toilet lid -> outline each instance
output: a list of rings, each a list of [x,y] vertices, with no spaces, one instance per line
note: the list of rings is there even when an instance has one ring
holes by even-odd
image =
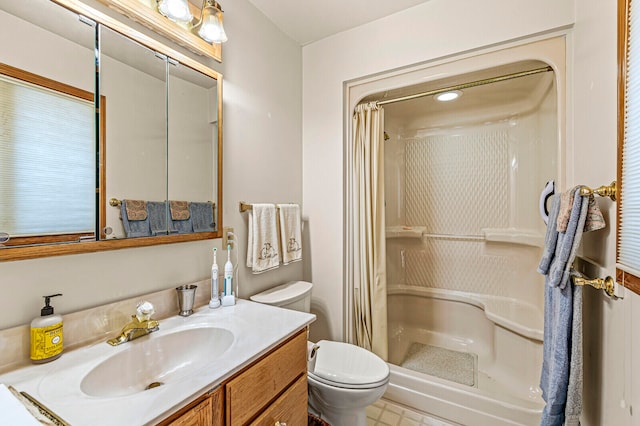
[[[262,292],[252,296],[250,296],[250,300],[260,303],[271,305],[279,306],[285,303],[290,303],[300,299],[308,295],[313,285],[309,282],[303,281],[291,281],[286,283]]]
[[[381,358],[369,351],[354,345],[346,343],[322,340],[317,343],[319,350],[317,351],[315,369],[308,374],[315,377],[324,382],[331,382],[340,387],[359,387],[363,385],[374,385],[388,380],[389,374],[389,367]]]

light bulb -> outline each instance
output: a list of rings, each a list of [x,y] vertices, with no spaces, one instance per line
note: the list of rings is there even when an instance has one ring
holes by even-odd
[[[222,21],[222,14],[220,10],[212,6],[209,5],[204,8],[201,25],[198,31],[198,35],[206,41],[210,43],[221,43],[226,42],[228,38],[225,32]]]
[[[190,21],[193,17],[190,12],[187,2],[187,0],[162,0],[159,4],[158,10],[164,15],[168,18],[172,20],[182,22],[186,22]]]
[[[462,92],[458,90],[452,90],[454,91],[449,91],[440,93],[435,95],[435,99],[438,101],[444,102],[451,101],[456,99],[462,95]]]

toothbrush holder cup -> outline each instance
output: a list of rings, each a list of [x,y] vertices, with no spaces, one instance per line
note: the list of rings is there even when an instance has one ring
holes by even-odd
[[[195,294],[197,287],[196,285],[181,285],[183,286],[176,287],[178,303],[179,313],[180,316],[189,316],[193,313],[193,309],[195,298]]]

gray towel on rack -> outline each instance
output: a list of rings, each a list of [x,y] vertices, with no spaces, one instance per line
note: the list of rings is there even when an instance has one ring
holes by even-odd
[[[569,379],[567,389],[567,395],[565,411],[565,426],[579,426],[582,409],[583,375],[583,309],[582,286],[578,286],[572,285],[573,289],[573,308],[571,338],[571,350],[569,370]]]
[[[537,270],[541,274],[546,275],[554,258],[558,236],[557,225],[557,220],[552,221],[554,222],[548,221],[543,250],[543,254]],[[561,194],[556,194],[551,197],[551,205],[548,218],[553,218],[557,218],[559,213],[561,198]]]
[[[149,216],[147,213],[147,218],[143,220],[129,220],[128,218],[126,206],[126,200],[122,200],[121,205],[121,218],[126,237],[128,238],[137,237],[145,237],[151,235],[149,220]]]
[[[178,232],[174,229],[169,229],[167,225],[167,217],[169,217],[169,206],[167,202],[158,202],[150,201],[146,203],[149,217],[149,223],[152,236],[164,235],[176,233]]]
[[[215,206],[210,202],[189,202],[189,209],[194,233],[195,232],[214,232],[216,229],[216,225],[213,212]]]
[[[175,230],[179,234],[193,233],[193,228],[190,211],[188,211],[188,203],[185,201],[170,201],[169,203],[171,222],[171,229]]]
[[[566,233],[557,232],[556,224],[560,200],[559,195],[554,195],[548,223],[544,253],[538,268],[539,272],[546,275],[545,284],[543,361],[540,384],[543,398],[546,403],[542,413],[541,426],[561,426],[565,424],[579,424],[579,418],[582,408],[582,287],[573,285],[570,281],[571,267],[581,240],[588,209],[588,197],[583,197],[576,193]]]

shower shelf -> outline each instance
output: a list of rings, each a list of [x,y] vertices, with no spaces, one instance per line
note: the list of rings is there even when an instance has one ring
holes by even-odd
[[[535,230],[529,229],[507,228],[484,228],[482,231],[486,241],[493,242],[500,242],[523,245],[538,247],[542,247],[544,242],[544,238],[543,234]]]
[[[390,226],[385,229],[387,239],[400,238],[411,238],[418,239],[425,238],[434,239],[457,240],[476,241],[499,242],[519,245],[523,245],[537,247],[542,247],[544,242],[544,235],[536,230],[529,229],[507,228],[482,228],[480,235],[463,235],[447,234],[427,233],[425,226]]]
[[[386,238],[417,238],[417,239],[421,238],[427,227],[421,226],[416,226],[398,225],[396,226],[390,226],[385,228]]]

